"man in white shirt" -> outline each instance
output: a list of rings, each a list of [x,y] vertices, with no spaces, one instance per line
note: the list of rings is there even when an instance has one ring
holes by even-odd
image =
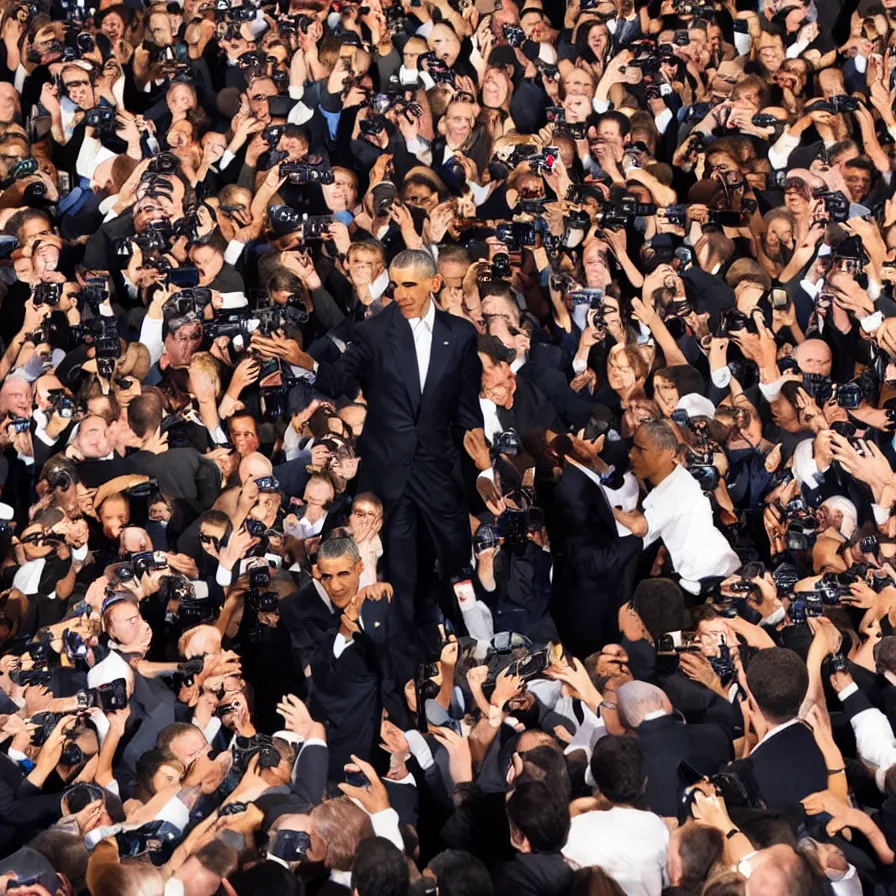
[[[672,429],[663,421],[651,421],[641,425],[635,434],[631,452],[632,471],[638,478],[651,484],[653,489],[643,502],[644,513],[614,510],[618,522],[643,538],[645,548],[661,537],[671,558],[674,570],[679,574],[681,587],[694,594],[700,594],[700,580],[710,577],[727,577],[742,565],[723,535],[714,525],[711,504],[696,480],[678,461],[680,445]]]

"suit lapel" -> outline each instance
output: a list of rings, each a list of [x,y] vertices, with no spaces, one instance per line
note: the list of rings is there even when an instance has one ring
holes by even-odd
[[[429,366],[427,372],[423,397],[431,396],[432,392],[437,386],[447,368],[453,349],[452,332],[448,323],[445,319],[448,315],[436,309],[433,328]]]
[[[397,305],[393,305],[394,310],[390,330],[390,343],[397,362],[397,368],[404,383],[414,414],[417,414],[420,403],[420,391],[419,372],[413,334],[410,325],[400,312]]]

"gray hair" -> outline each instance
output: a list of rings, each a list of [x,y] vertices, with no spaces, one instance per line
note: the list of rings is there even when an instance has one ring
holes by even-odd
[[[361,559],[360,553],[356,544],[352,538],[343,536],[337,536],[322,541],[319,546],[317,556],[318,560],[333,560],[341,558],[347,555],[353,562]]]
[[[427,278],[435,277],[438,273],[436,262],[430,254],[423,250],[404,250],[396,255],[390,264],[390,268],[407,269],[411,269]]]
[[[665,421],[657,420],[649,420],[639,426],[639,431],[645,432],[653,445],[660,450],[671,451],[677,454],[680,446],[679,440],[672,429]]]
[[[618,687],[616,695],[616,704],[620,719],[626,727],[632,730],[637,729],[648,714],[661,711],[665,714],[669,714],[671,710],[670,704],[667,696],[659,687],[645,682],[634,680]]]

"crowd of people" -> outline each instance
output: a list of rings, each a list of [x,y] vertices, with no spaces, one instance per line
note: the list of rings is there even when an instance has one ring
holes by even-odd
[[[764,896],[886,896],[896,881],[896,0],[270,0],[97,0],[2,0],[0,27],[0,892],[10,896]]]

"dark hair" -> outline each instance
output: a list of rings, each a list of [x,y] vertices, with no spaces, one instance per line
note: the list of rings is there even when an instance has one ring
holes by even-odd
[[[687,823],[682,829],[678,847],[682,870],[682,876],[678,891],[687,896],[699,893],[715,866],[722,861],[724,850],[724,841],[722,833],[717,829],[694,823]]]
[[[392,842],[382,837],[373,837],[359,843],[353,862],[351,884],[358,896],[406,896],[409,888],[409,870],[404,855]]]
[[[427,867],[436,875],[439,896],[492,896],[494,891],[492,879],[484,863],[477,857],[467,852],[459,850],[446,850],[434,857]]]
[[[590,867],[580,869],[576,872],[570,892],[570,896],[625,896],[625,892],[619,884],[600,867]]]
[[[275,893],[279,896],[304,896],[305,889],[302,881],[288,869],[272,861],[263,861],[251,866],[241,868],[228,877],[228,881],[238,896],[257,896],[262,893]]]
[[[558,794],[556,789],[546,781],[530,781],[519,782],[506,802],[506,811],[511,827],[526,837],[533,852],[557,853],[566,842],[570,826],[570,818],[567,794]]]
[[[154,391],[148,391],[134,398],[128,406],[127,415],[129,426],[137,437],[143,439],[155,432],[160,426],[163,414],[162,407],[162,402],[158,394]]]
[[[590,762],[591,773],[600,794],[614,804],[626,804],[638,808],[647,808],[645,800],[647,777],[643,753],[636,740],[622,735],[606,735],[598,740],[593,750]]]
[[[668,578],[647,578],[639,582],[632,597],[632,605],[650,634],[655,639],[662,634],[690,627],[690,619],[682,592],[677,583]]]
[[[688,364],[665,367],[657,371],[654,376],[654,384],[657,377],[662,377],[675,385],[680,397],[687,394],[695,393],[706,396],[706,387],[702,376],[695,368]]]
[[[749,689],[763,715],[774,724],[782,724],[797,716],[808,689],[808,672],[805,664],[795,652],[786,648],[775,647],[761,650],[752,658],[747,669],[747,681]]]

